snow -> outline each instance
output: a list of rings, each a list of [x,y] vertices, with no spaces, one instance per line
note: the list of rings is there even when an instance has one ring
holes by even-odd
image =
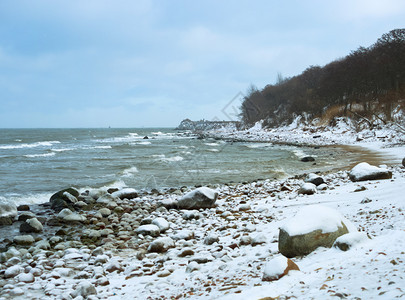
[[[339,227],[342,227],[342,222],[345,224],[349,231],[353,231],[356,230],[354,225],[350,221],[346,219],[337,211],[329,207],[321,205],[313,205],[304,207],[290,220],[289,220],[283,225],[280,228],[287,232],[291,236],[301,235],[317,230],[322,230],[322,233],[328,233],[332,232],[337,231]]]
[[[266,264],[264,270],[264,276],[267,278],[275,278],[283,274],[286,269],[288,265],[288,260],[285,256],[281,255],[278,255]]]

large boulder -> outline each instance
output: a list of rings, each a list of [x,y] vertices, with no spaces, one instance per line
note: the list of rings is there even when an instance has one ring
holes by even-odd
[[[74,205],[77,201],[78,203],[77,197],[79,196],[79,192],[76,189],[72,188],[69,188],[62,190],[52,195],[49,201],[51,204],[51,208],[57,211],[60,211],[65,208],[69,208],[69,209],[74,211]]]
[[[218,196],[218,192],[207,187],[200,187],[195,190],[190,192],[185,195],[179,200],[177,205],[181,209],[191,209],[210,208],[214,207],[216,200]]]
[[[149,245],[148,250],[150,252],[162,253],[168,251],[168,249],[176,247],[175,246],[174,240],[169,237],[163,237],[155,240]]]
[[[138,193],[135,189],[131,188],[124,188],[124,189],[114,192],[111,194],[113,197],[117,197],[121,199],[126,199],[131,200],[129,199],[137,198],[138,197]]]
[[[264,271],[262,279],[264,281],[274,281],[279,279],[288,274],[290,271],[295,270],[299,271],[300,270],[298,266],[290,259],[284,256],[280,255],[274,258],[265,265]]]
[[[17,208],[15,204],[10,202],[0,202],[0,225],[11,225],[18,213]]]
[[[316,185],[312,183],[307,182],[303,184],[302,185],[298,191],[299,194],[310,195],[315,194],[317,191]]]
[[[279,236],[279,249],[280,253],[287,257],[293,257],[307,255],[319,247],[326,247],[330,248],[338,237],[349,232],[353,232],[357,230],[352,223],[343,217],[340,213],[333,209],[325,206],[317,205],[303,207],[294,217],[287,221],[284,225],[280,227]]]
[[[314,184],[314,185],[318,186],[324,183],[325,183],[323,178],[320,176],[314,173],[309,173],[305,179],[305,182]]]
[[[392,177],[392,172],[387,169],[374,166],[370,165],[365,162],[363,162],[358,164],[354,167],[352,169],[349,173],[349,178],[353,181],[361,181],[372,180],[387,179],[391,179]]]
[[[31,218],[29,219],[28,219],[23,223],[20,226],[20,232],[25,233],[29,233],[33,232],[38,233],[43,231],[43,225],[39,222],[37,218]]]
[[[160,230],[158,226],[153,224],[149,224],[145,225],[142,225],[138,227],[135,231],[137,234],[148,235],[155,237],[159,235],[160,234]]]

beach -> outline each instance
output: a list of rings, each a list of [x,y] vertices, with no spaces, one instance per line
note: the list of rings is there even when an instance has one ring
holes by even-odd
[[[215,204],[211,207],[191,208],[179,207],[176,203],[189,193],[195,191],[197,187],[186,187],[140,193],[128,188],[107,191],[106,187],[80,191],[71,214],[52,208],[50,203],[31,205],[32,215],[26,219],[35,218],[44,224],[41,232],[18,233],[18,226],[27,221],[16,221],[11,225],[3,225],[1,230],[14,226],[15,230],[2,240],[5,252],[0,254],[0,299],[174,299],[286,299],[291,298],[320,299],[339,298],[358,299],[391,299],[404,296],[405,224],[403,194],[405,171],[401,163],[404,147],[397,145],[402,138],[391,133],[383,142],[378,133],[368,140],[355,141],[359,138],[349,133],[333,134],[335,144],[348,144],[352,147],[365,147],[364,160],[374,155],[374,161],[368,162],[392,173],[392,178],[357,182],[349,179],[350,168],[322,172],[315,175],[324,180],[311,194],[302,193],[302,188],[309,174],[299,174],[276,180],[271,178],[240,183],[208,185],[209,193],[217,193]],[[334,247],[329,248],[321,247],[307,255],[290,258],[299,268],[274,281],[263,280],[267,265],[279,256],[279,229],[292,220],[299,211],[313,205],[323,205],[338,212],[353,225],[351,231],[363,233],[368,238],[355,241],[347,251]],[[209,136],[223,139],[236,138],[251,141],[269,141],[275,138],[275,133],[252,129],[247,132],[217,132]],[[335,145],[315,136],[320,134],[290,128],[287,142],[316,146]],[[30,213],[20,210],[16,218]],[[22,235],[31,235],[32,239],[17,238]],[[283,130],[279,130],[279,140],[283,137]]]

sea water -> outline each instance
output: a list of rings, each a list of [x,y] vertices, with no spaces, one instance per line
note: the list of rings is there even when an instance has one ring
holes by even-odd
[[[11,201],[17,204],[46,202],[54,192],[72,186],[80,189],[106,187],[130,187],[140,190],[163,189],[171,187],[189,186],[248,181],[259,179],[278,179],[292,175],[324,170],[347,165],[355,158],[356,154],[344,154],[341,148],[310,148],[275,145],[268,143],[228,142],[210,139],[200,139],[187,132],[179,132],[169,128],[137,129],[119,129],[105,128],[103,129],[0,129],[0,201]],[[299,160],[305,156],[314,156],[315,163],[304,163]]]

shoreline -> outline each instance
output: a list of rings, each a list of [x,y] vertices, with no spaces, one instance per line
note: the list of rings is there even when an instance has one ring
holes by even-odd
[[[133,299],[134,294],[140,299],[256,299],[281,296],[290,297],[325,298],[342,295],[353,297],[372,298],[381,293],[390,298],[405,296],[403,288],[405,281],[401,276],[405,271],[405,226],[403,192],[405,181],[405,168],[396,163],[403,148],[397,148],[381,152],[366,147],[353,151],[363,151],[365,160],[380,162],[380,155],[397,154],[388,168],[394,173],[392,179],[355,182],[349,180],[347,170],[338,169],[320,173],[326,183],[325,189],[320,189],[313,195],[300,195],[299,190],[303,183],[303,174],[277,180],[267,179],[245,183],[221,184],[215,189],[219,194],[214,208],[187,211],[161,206],[181,197],[195,188],[190,187],[171,192],[141,194],[131,199],[109,198],[96,203],[102,194],[99,188],[83,195],[83,200],[95,203],[77,210],[77,219],[70,222],[61,220],[48,204],[36,205],[30,210],[45,228],[42,233],[27,233],[35,238],[29,245],[20,245],[13,242],[14,236],[19,235],[18,228],[24,221],[15,222],[12,229],[3,225],[7,254],[0,253],[0,299],[69,299],[77,294],[89,299]],[[347,252],[332,248],[320,248],[310,255],[293,259],[300,269],[272,283],[262,281],[263,270],[266,263],[278,255],[278,228],[288,220],[292,219],[299,209],[314,204],[321,204],[336,209],[354,224],[359,231],[367,233],[372,239],[359,244]],[[170,225],[157,236],[136,232],[141,225],[150,224],[160,217]],[[172,239],[175,245],[163,252],[149,251],[150,245],[159,239]],[[331,147],[363,147],[359,145],[334,145],[315,146]],[[28,212],[18,211],[18,218]]]

